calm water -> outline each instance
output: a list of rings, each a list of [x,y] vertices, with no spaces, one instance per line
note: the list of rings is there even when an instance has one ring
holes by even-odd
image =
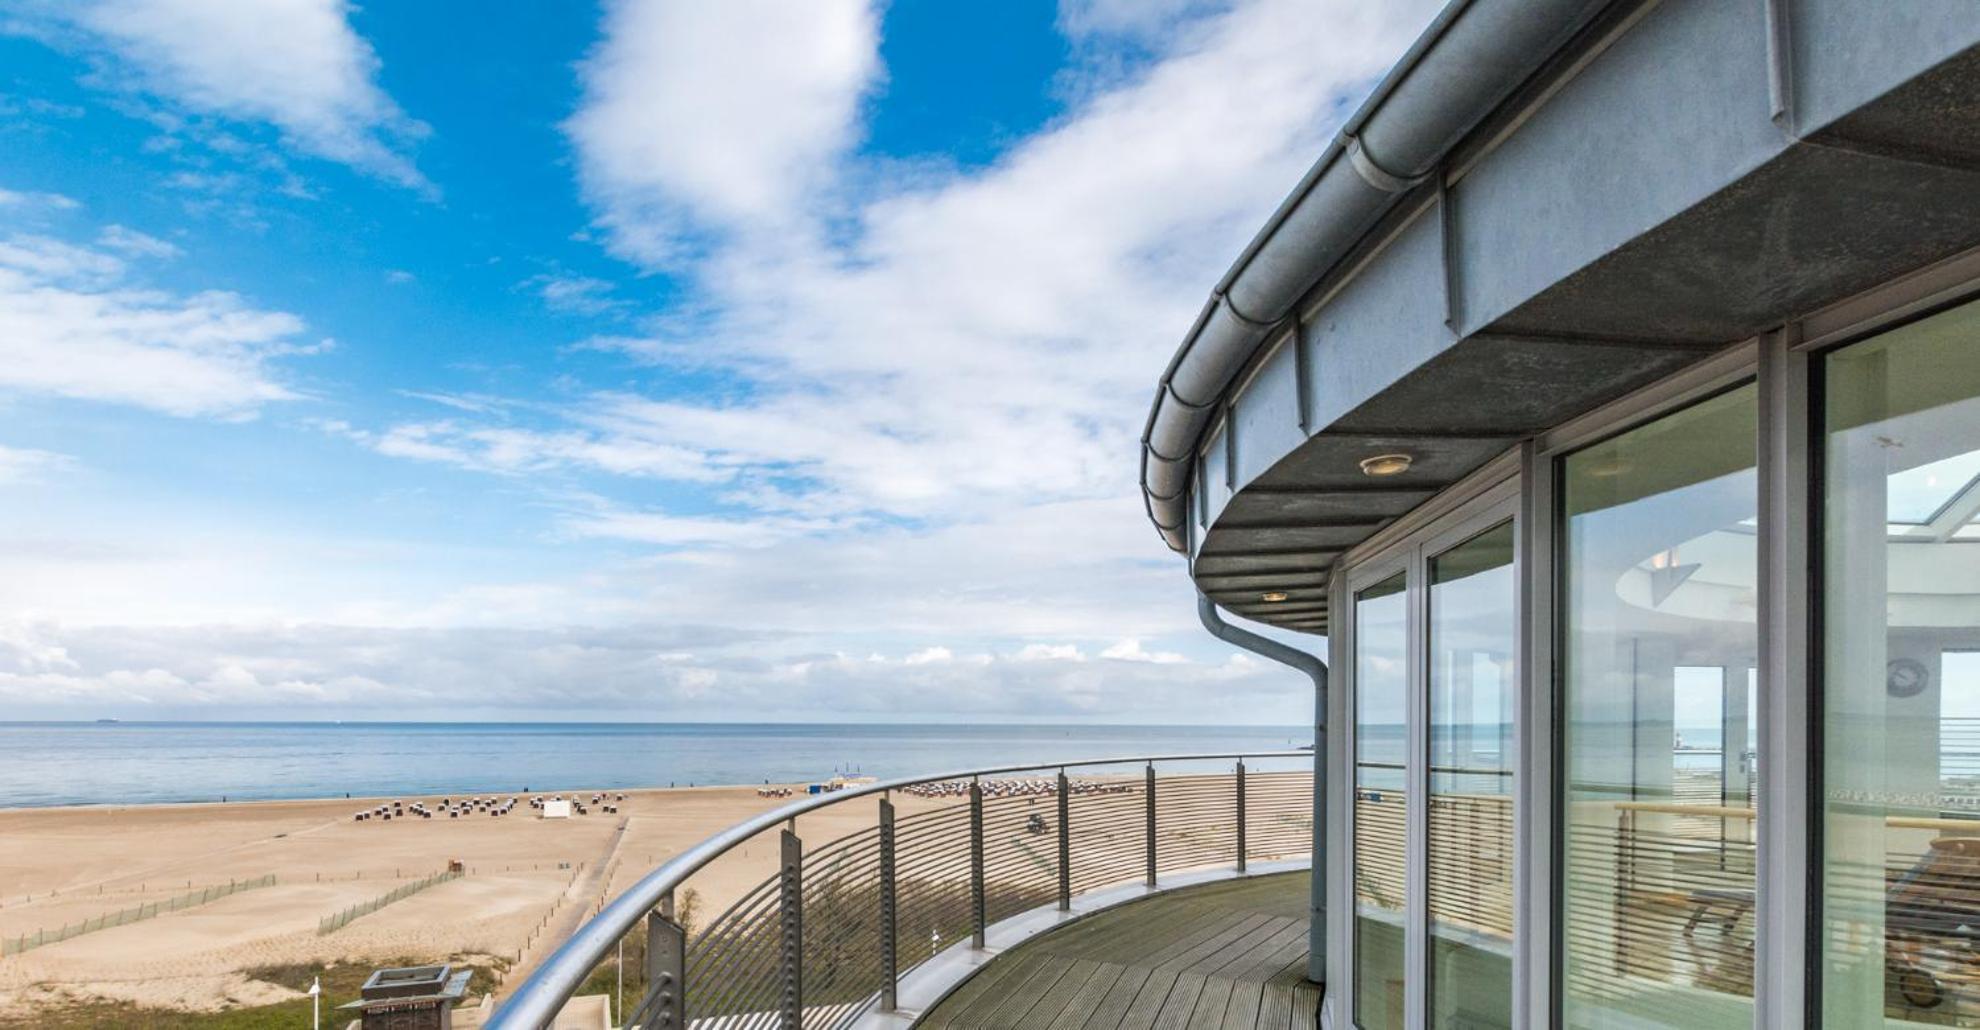
[[[845,771],[888,777],[980,767],[1138,754],[1233,752],[1292,749],[1312,742],[1310,727],[1216,727],[981,725],[204,723],[0,723],[0,807],[84,804],[394,795],[808,781]]]

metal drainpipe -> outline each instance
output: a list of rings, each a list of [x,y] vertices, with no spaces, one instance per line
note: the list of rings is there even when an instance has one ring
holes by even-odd
[[[1225,621],[1213,601],[1199,591],[1198,608],[1201,623],[1215,638],[1301,671],[1311,678],[1315,694],[1313,832],[1313,849],[1311,869],[1308,979],[1317,984],[1325,983],[1326,886],[1325,798],[1326,794],[1328,667],[1319,657]]]

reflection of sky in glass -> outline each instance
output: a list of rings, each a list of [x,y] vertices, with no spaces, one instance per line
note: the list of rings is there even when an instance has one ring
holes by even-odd
[[[1941,654],[1941,717],[1946,718],[1980,718],[1980,651],[1960,651],[1948,650]]]
[[[1725,670],[1720,667],[1678,666],[1674,670],[1673,720],[1675,729],[1687,737],[1687,742],[1697,746],[1717,746],[1724,717],[1724,696]]]
[[[1893,474],[1888,477],[1887,520],[1899,524],[1924,524],[1980,474],[1980,451],[1971,451]]]

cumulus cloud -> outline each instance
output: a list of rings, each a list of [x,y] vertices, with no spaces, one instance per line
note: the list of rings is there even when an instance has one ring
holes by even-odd
[[[344,433],[381,453],[551,482],[559,529],[573,539],[624,543],[635,557],[581,587],[504,595],[508,602],[549,611],[583,596],[596,614],[602,593],[647,618],[700,620],[713,611],[791,642],[749,666],[707,665],[723,688],[843,689],[857,706],[897,683],[941,684],[957,711],[1021,701],[1054,712],[1118,710],[1134,692],[1227,676],[1272,687],[1298,713],[1308,704],[1298,677],[1254,663],[1231,663],[1196,630],[1189,582],[1147,526],[1135,490],[1136,442],[1152,382],[1206,289],[1321,148],[1348,108],[1431,14],[1431,1],[1378,5],[1252,0],[1240,4],[1165,4],[1160,15],[1189,30],[1155,36],[1162,49],[1132,76],[1107,68],[1060,118],[984,167],[877,185],[849,152],[861,93],[879,72],[868,65],[870,10],[816,5],[810,17],[845,17],[859,48],[821,27],[804,40],[773,34],[760,54],[737,54],[728,28],[700,23],[748,15],[732,5],[614,4],[585,74],[585,101],[567,126],[606,246],[643,267],[682,259],[696,305],[655,314],[638,335],[595,338],[587,345],[668,371],[718,372],[744,387],[713,397],[601,389],[563,408],[499,406]],[[668,481],[705,504],[657,507],[610,499],[615,479]],[[785,65],[739,104],[804,93],[759,123],[723,91],[765,63]],[[718,125],[648,119],[681,98],[703,98],[723,112]],[[1090,4],[1082,32],[1138,32],[1126,8]],[[667,60],[690,37],[724,58]],[[575,495],[565,476],[594,477]]]
[[[1211,643],[1196,627],[1189,581],[1146,524],[1135,488],[1136,440],[1154,379],[1214,279],[1316,154],[1345,111],[1429,15],[1433,3],[1272,0],[1162,6],[1189,31],[1152,37],[1147,64],[1098,72],[1062,115],[985,166],[892,181],[856,156],[861,99],[877,77],[874,10],[860,4],[801,4],[767,15],[748,5],[619,0],[583,69],[584,103],[566,125],[601,241],[640,269],[674,267],[695,301],[588,344],[667,371],[710,373],[737,387],[710,394],[642,392],[635,384],[579,393],[569,405],[429,394],[449,410],[366,426],[326,421],[320,427],[381,454],[529,482],[563,538],[614,553],[559,576],[488,575],[443,597],[350,588],[300,627],[235,615],[194,626],[180,613],[48,623],[33,652],[74,664],[14,668],[0,698],[42,688],[75,698],[319,698],[356,707],[387,695],[513,711],[631,708],[651,717],[761,711],[846,717],[866,712],[1111,717],[1132,709],[1194,719],[1303,720],[1311,703],[1302,678]],[[1137,32],[1095,3],[1081,32]],[[55,582],[66,615],[105,607]],[[118,264],[97,270],[107,292],[128,273]]]
[[[1193,4],[1161,4],[1166,15],[1202,21],[1136,78],[1093,96],[987,168],[869,193],[850,201],[849,232],[827,231],[840,209],[823,204],[812,218],[766,198],[806,196],[846,139],[857,93],[873,73],[844,39],[867,36],[871,13],[815,4],[813,17],[845,19],[839,28],[776,35],[757,55],[731,55],[727,22],[760,22],[738,5],[684,5],[720,25],[684,22],[683,4],[623,4],[614,8],[573,133],[597,216],[625,241],[673,234],[682,208],[711,220],[734,220],[739,212],[773,212],[787,230],[768,237],[741,233],[690,269],[708,310],[691,320],[657,319],[652,335],[595,342],[661,364],[723,359],[756,387],[748,399],[724,404],[608,396],[586,405],[586,432],[630,446],[689,444],[723,466],[775,470],[814,506],[863,509],[913,517],[950,515],[993,497],[1058,499],[1118,495],[1132,488],[1134,443],[1152,380],[1215,276],[1318,152],[1352,96],[1365,89],[1427,18],[1432,5],[1255,0],[1212,18]],[[783,108],[765,122],[727,110],[710,125],[676,133],[629,119],[630,96],[725,104],[729,83],[769,63],[832,73],[760,83],[748,102]],[[658,208],[598,189],[599,168],[623,166],[645,195],[666,197]],[[1120,21],[1119,5],[1085,3],[1075,16],[1098,23]],[[690,37],[711,57],[682,61],[660,59]],[[812,102],[795,102],[775,90],[815,90]]]
[[[134,280],[122,258],[109,251],[38,236],[17,235],[0,239],[0,391],[47,395],[126,404],[178,416],[249,417],[266,403],[296,398],[297,394],[281,382],[272,364],[277,358],[313,348],[297,342],[304,324],[292,314],[256,308],[236,294],[217,290],[186,294],[146,288]],[[144,251],[134,234],[107,237]]]
[[[352,28],[349,0],[85,0],[75,4],[41,3],[27,6],[41,20],[61,26],[64,38],[79,38],[84,48],[114,53],[116,74],[136,88],[193,112],[274,126],[296,151],[339,162],[403,185],[430,189],[408,155],[410,145],[427,132],[376,84],[381,63],[374,49]]]
[[[1226,711],[1244,711],[1256,721],[1302,722],[1307,711],[1270,671],[1241,656],[1175,666],[1144,664],[1101,671],[1077,659],[978,652],[957,655],[942,648],[865,655],[787,650],[776,637],[702,625],[635,625],[608,630],[484,628],[411,629],[315,625],[155,628],[0,621],[0,706],[32,716],[90,716],[113,710],[128,718],[166,716],[223,706],[243,716],[291,714],[299,704],[318,716],[372,713],[384,708],[413,717],[447,718],[524,711],[550,716],[622,711],[648,718],[694,716],[840,718],[962,714],[993,718],[1120,717],[1116,699],[1130,692],[1144,713],[1192,713],[1207,690]]]
[[[580,66],[586,100],[565,126],[579,158],[582,188],[613,251],[650,268],[678,260],[690,235],[787,225],[835,160],[856,138],[860,100],[878,72],[878,15],[870,0],[733,0],[715,4],[683,0],[616,0],[608,5],[602,40]]]

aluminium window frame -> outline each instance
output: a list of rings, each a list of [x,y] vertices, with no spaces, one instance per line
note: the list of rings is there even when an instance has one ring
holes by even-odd
[[[1826,696],[1824,686],[1823,411],[1822,362],[1828,355],[1980,298],[1980,247],[1914,271],[1806,315],[1766,337],[1762,363],[1763,414],[1762,529],[1773,527],[1771,547],[1763,531],[1761,552],[1773,560],[1762,568],[1762,625],[1762,705],[1772,702],[1781,716],[1762,726],[1762,747],[1794,758],[1781,775],[1762,776],[1762,802],[1777,808],[1771,834],[1763,815],[1761,867],[1767,889],[1760,894],[1761,930],[1771,931],[1771,942],[1757,938],[1756,967],[1764,979],[1755,985],[1764,1007],[1757,1025],[1768,1030],[1822,1026],[1825,807],[1823,797]],[[1768,691],[1770,671],[1778,689]],[[1773,458],[1773,476],[1764,462]]]
[[[1406,704],[1405,806],[1404,1006],[1406,1030],[1423,1030],[1428,1020],[1428,692],[1429,560],[1509,520],[1515,527],[1515,583],[1519,583],[1524,560],[1518,449],[1503,454],[1344,556],[1333,579],[1335,631],[1329,643],[1337,685],[1336,724],[1346,728],[1343,769],[1330,779],[1339,785],[1329,824],[1345,858],[1332,882],[1339,885],[1329,910],[1342,914],[1329,927],[1329,953],[1341,960],[1328,974],[1340,1003],[1334,1025],[1360,1028],[1355,1016],[1359,984],[1356,979],[1354,813],[1357,787],[1358,725],[1356,721],[1355,597],[1367,588],[1401,573],[1405,576]],[[1518,864],[1515,857],[1513,991],[1516,1025],[1522,961]],[[1525,763],[1514,766],[1515,852],[1517,857],[1517,819]],[[1516,718],[1513,732],[1515,752],[1524,755],[1523,729]],[[1523,674],[1514,669],[1515,707],[1523,690]],[[1515,653],[1516,667],[1525,657]]]
[[[1345,845],[1330,850],[1328,1002],[1335,1026],[1354,1026],[1352,837],[1354,776],[1353,593],[1399,569],[1412,569],[1408,590],[1423,594],[1422,548],[1489,495],[1514,493],[1519,642],[1516,698],[1514,1026],[1561,1028],[1561,804],[1563,690],[1560,678],[1559,462],[1565,455],[1693,404],[1748,380],[1758,384],[1758,687],[1754,717],[1767,773],[1760,784],[1756,822],[1754,1027],[1769,1030],[1821,1026],[1822,845],[1821,508],[1819,363],[1824,354],[1980,298],[1980,247],[1904,275],[1708,354],[1684,369],[1527,440],[1411,511],[1341,557],[1329,585],[1335,628],[1329,644],[1336,684],[1329,719],[1347,730],[1331,758],[1326,831]],[[1424,871],[1413,828],[1407,931],[1418,938],[1406,970],[1422,976]],[[1428,695],[1424,663],[1426,598],[1410,602],[1412,705]],[[1411,1030],[1421,1030],[1427,993],[1420,984],[1408,993]],[[1428,815],[1420,802],[1412,806],[1411,826]]]

